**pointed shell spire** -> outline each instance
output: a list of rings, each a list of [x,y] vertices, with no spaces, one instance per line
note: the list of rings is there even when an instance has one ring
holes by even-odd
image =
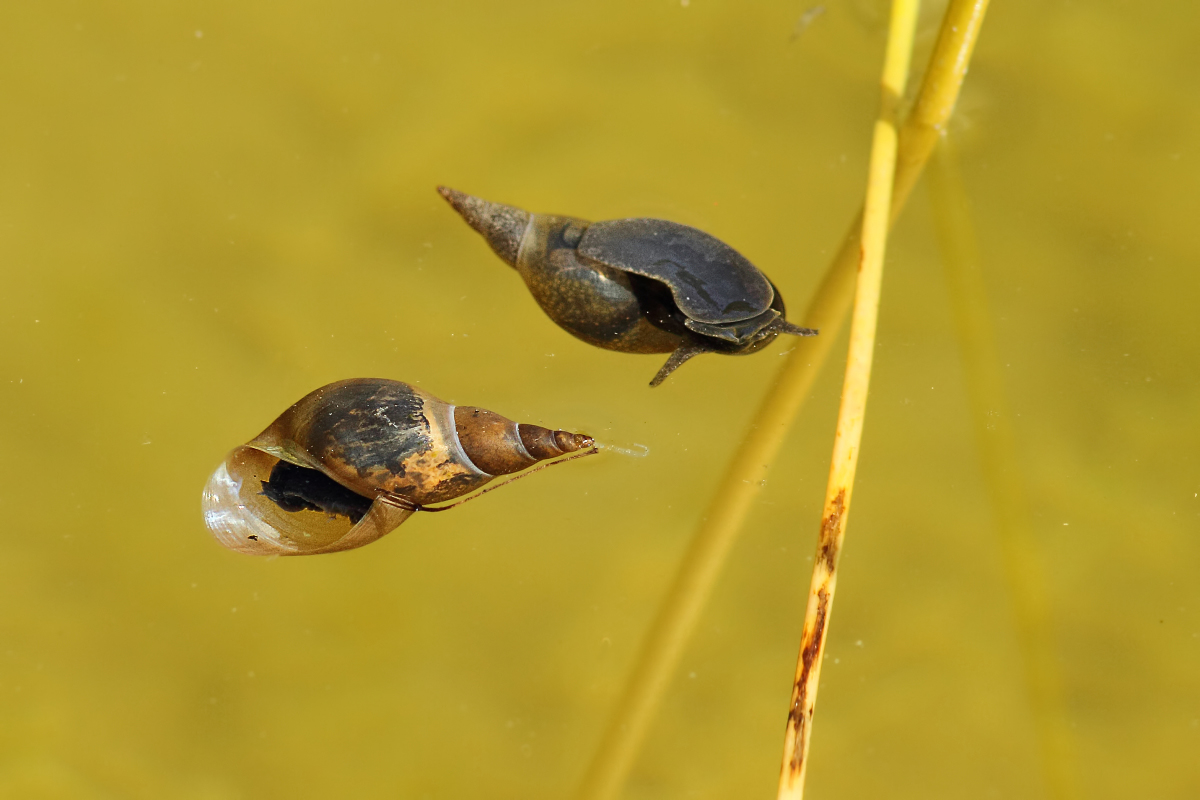
[[[486,239],[490,247],[509,265],[515,267],[522,237],[532,218],[530,213],[512,206],[489,202],[445,186],[438,186],[438,192],[464,219],[469,225]]]

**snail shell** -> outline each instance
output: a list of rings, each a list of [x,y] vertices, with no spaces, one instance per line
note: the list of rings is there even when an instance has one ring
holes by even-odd
[[[650,385],[656,386],[688,359],[703,352],[746,354],[762,349],[780,333],[807,336],[818,332],[787,323],[783,299],[769,279],[737,251],[703,231],[666,220],[639,218],[594,222],[568,216],[533,214],[512,206],[490,202],[441,186],[438,191],[487,242],[502,259],[519,272],[536,301],[553,321],[581,340],[605,349],[634,353],[672,353]]]
[[[307,395],[247,444],[234,449],[212,475],[204,489],[202,504],[206,526],[222,544],[240,552],[259,555],[295,555],[325,553],[361,547],[392,531],[422,506],[453,500],[477,490],[497,476],[516,473],[545,460],[595,447],[592,437],[515,422],[487,409],[451,405],[409,384],[385,379],[353,379],[330,384]]]

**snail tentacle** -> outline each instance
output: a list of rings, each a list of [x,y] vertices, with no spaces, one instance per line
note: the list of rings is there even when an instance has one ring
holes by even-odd
[[[797,326],[783,319],[779,319],[774,322],[772,327],[783,333],[793,335],[805,337],[819,335],[819,329]]]
[[[656,387],[663,383],[667,377],[687,361],[696,356],[711,350],[703,345],[685,341],[676,350],[672,352],[668,359],[649,384],[652,387]]]

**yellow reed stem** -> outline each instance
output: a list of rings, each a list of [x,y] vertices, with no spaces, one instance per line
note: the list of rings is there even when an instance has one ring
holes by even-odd
[[[1046,583],[1030,524],[1030,514],[1015,445],[1012,417],[1006,400],[998,350],[993,332],[975,233],[952,139],[948,137],[934,155],[929,184],[939,242],[942,250],[963,361],[976,438],[988,491],[997,519],[1005,572],[1024,669],[1024,678],[1037,732],[1040,758],[1048,796],[1054,800],[1071,800],[1079,795],[1072,764],[1071,739],[1064,720],[1060,672],[1053,651]]]
[[[800,324],[820,329],[822,335],[797,341],[754,416],[744,438],[719,483],[651,625],[632,670],[577,795],[580,800],[610,800],[622,786],[681,655],[761,485],[840,330],[853,296],[861,241],[861,213],[852,222]],[[920,92],[900,134],[891,210],[892,223],[903,207],[955,105],[989,0],[951,0],[945,14]]]
[[[820,674],[836,589],[838,562],[850,510],[864,421],[874,350],[898,144],[897,108],[906,86],[919,0],[894,0],[883,72],[880,114],[874,129],[862,228],[862,244],[851,328],[848,356],[826,496],[816,552],[796,674],[787,724],[778,797],[782,800],[802,799]]]

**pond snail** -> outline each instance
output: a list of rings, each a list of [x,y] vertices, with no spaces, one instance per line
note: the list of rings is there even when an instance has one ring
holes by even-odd
[[[234,449],[212,475],[204,489],[202,503],[206,525],[221,544],[243,553],[261,555],[298,555],[334,552],[363,546],[392,531],[418,510],[439,511],[449,507],[427,508],[471,494],[500,475],[510,475],[573,452],[565,460],[597,452],[592,437],[515,422],[487,409],[451,405],[407,383],[382,379],[355,379],[328,384],[301,399],[246,445]]]
[[[538,304],[554,322],[584,342],[624,353],[672,353],[650,384],[656,386],[687,360],[700,353],[748,354],[764,347],[781,333],[803,336],[817,335],[817,331],[788,323],[782,298],[770,280],[737,251],[703,231],[663,219],[635,218],[593,222],[568,216],[534,214],[512,206],[493,203],[441,186],[438,191],[503,260],[518,271]]]

